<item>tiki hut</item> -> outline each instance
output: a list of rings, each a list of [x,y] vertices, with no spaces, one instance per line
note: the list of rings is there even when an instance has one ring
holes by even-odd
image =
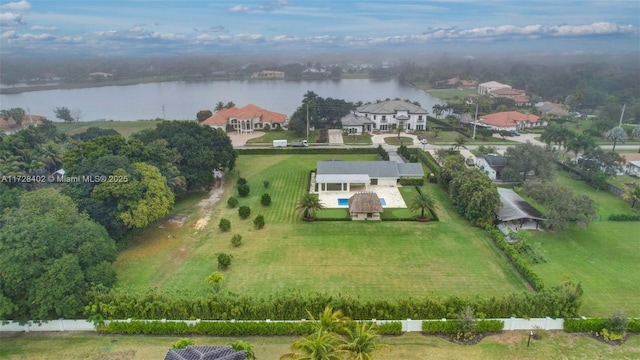
[[[360,192],[353,195],[349,200],[349,211],[352,220],[381,220],[380,215],[384,210],[376,193],[370,192]]]

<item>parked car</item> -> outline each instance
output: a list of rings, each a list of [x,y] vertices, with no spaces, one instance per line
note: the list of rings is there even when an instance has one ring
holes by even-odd
[[[422,138],[421,140],[420,138],[420,142],[424,145],[427,145],[428,143],[426,139]]]
[[[510,132],[512,136],[520,136],[520,133],[519,132],[515,130],[511,130],[511,132]]]

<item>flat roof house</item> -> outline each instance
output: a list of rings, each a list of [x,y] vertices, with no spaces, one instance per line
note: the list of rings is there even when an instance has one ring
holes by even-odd
[[[359,107],[355,110],[354,114],[359,117],[365,117],[373,121],[372,130],[387,131],[395,129],[400,126],[407,130],[426,130],[428,110],[406,101],[398,100],[390,100],[364,105]]]
[[[206,125],[215,128],[220,128],[226,131],[227,125],[239,132],[245,133],[252,132],[256,129],[262,129],[268,124],[271,128],[286,125],[287,119],[287,115],[267,110],[253,104],[249,104],[240,108],[234,107],[222,109],[214,114],[210,117],[202,122],[202,125]]]

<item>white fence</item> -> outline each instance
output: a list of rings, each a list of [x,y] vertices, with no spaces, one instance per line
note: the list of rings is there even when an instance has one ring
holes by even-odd
[[[59,319],[40,324],[31,322],[21,325],[16,322],[10,322],[7,324],[0,324],[0,332],[26,332],[43,331],[54,332],[95,331],[95,327],[92,323],[85,320],[73,320]],[[534,318],[530,319],[516,318],[492,319],[493,320],[501,320],[504,324],[503,331],[518,330],[563,330],[564,319],[553,319],[548,317],[546,318]],[[403,332],[422,332],[422,321],[443,321],[441,320],[417,320],[408,319],[404,320],[400,320]],[[390,322],[399,322],[396,320],[377,320],[371,320],[379,324]],[[210,321],[208,320],[183,320],[188,324],[195,324],[202,321]],[[183,321],[181,320],[161,320],[164,321]],[[131,319],[126,320],[113,320],[116,321],[131,321]]]

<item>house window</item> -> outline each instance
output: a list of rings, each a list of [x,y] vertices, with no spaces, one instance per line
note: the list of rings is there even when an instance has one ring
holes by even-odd
[[[411,130],[411,124],[409,123],[407,123],[407,130]]]
[[[373,118],[373,120],[376,120],[377,119],[377,115],[374,115]]]
[[[371,219],[372,217],[373,219],[373,213],[367,213],[367,218]]]
[[[386,115],[382,115],[382,120],[385,121],[386,121]]]
[[[422,121],[423,120],[423,116],[421,115],[419,115],[418,118],[419,121]]]
[[[380,129],[381,131],[385,131],[388,130],[388,125],[380,125]]]
[[[424,130],[424,125],[416,125],[416,130],[420,131],[423,130]]]
[[[378,180],[376,177],[375,179],[371,179],[371,185],[378,185]]]

